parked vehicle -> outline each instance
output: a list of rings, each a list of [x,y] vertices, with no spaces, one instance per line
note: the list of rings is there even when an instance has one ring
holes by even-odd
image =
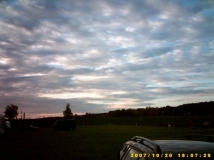
[[[39,128],[32,125],[21,125],[20,123],[19,128],[21,131],[38,131],[39,129]]]
[[[125,142],[122,148],[118,153],[117,158],[117,160],[143,160],[158,159],[179,160],[192,159],[190,160],[201,159],[201,160],[210,159],[208,160],[214,159],[214,143],[210,142],[214,136],[195,135],[198,136],[202,136],[207,137],[208,142],[201,141],[183,140],[151,140],[144,137],[137,136],[133,137],[130,141]],[[192,139],[193,135],[189,135],[185,138]]]
[[[3,124],[4,128],[6,131],[11,130],[11,126],[10,121],[4,121]]]
[[[57,120],[52,127],[54,131],[55,130],[75,130],[76,128],[76,123],[74,119],[65,119],[63,120]]]

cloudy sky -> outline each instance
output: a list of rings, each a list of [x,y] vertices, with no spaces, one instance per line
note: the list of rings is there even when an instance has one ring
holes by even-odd
[[[66,104],[70,103],[72,111],[77,114],[94,113],[101,113],[123,108],[162,107],[168,105],[175,106],[185,103],[193,103],[205,101],[213,101],[214,95],[214,2],[210,0],[131,0],[46,0],[0,0],[0,113],[4,111],[6,105],[11,103],[19,106],[19,112],[25,112],[27,117],[61,116]]]

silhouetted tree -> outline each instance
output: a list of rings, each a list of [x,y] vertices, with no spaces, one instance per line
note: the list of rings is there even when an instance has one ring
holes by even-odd
[[[71,104],[67,103],[66,108],[63,112],[64,117],[68,118],[73,116],[72,110],[70,109],[70,105]]]
[[[18,111],[18,106],[11,104],[9,106],[8,104],[5,108],[4,116],[7,118],[12,119],[17,118],[18,114],[19,114]]]

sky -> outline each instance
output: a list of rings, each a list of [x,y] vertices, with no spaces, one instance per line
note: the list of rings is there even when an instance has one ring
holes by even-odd
[[[68,102],[74,114],[96,113],[102,113],[118,109],[154,107],[175,106],[188,103],[195,103],[207,101],[213,101],[214,93],[214,1],[210,0],[104,0],[31,0],[0,0],[0,7],[0,113],[4,112],[7,104],[13,104],[19,107],[19,118],[25,111],[26,117],[33,118],[57,116],[62,116]]]

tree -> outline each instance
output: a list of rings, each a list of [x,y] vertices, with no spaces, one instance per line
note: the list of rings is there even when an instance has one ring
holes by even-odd
[[[14,119],[16,116],[16,119],[19,113],[18,112],[18,106],[11,104],[9,106],[8,104],[5,108],[4,116],[7,118],[12,119]]]
[[[71,104],[67,103],[66,108],[63,112],[64,117],[68,118],[73,116],[72,110],[70,109],[70,105]]]

